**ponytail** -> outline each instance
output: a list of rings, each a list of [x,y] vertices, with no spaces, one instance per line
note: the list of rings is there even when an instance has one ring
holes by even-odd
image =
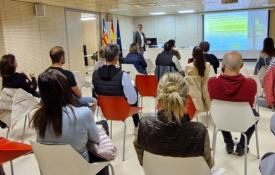
[[[181,74],[177,73],[166,73],[161,79],[159,83],[158,90],[158,95],[157,99],[162,108],[164,109],[165,115],[168,121],[171,122],[173,121],[179,123],[181,122],[181,117],[183,116],[184,112],[184,107],[186,100],[187,92],[185,84],[184,79]]]

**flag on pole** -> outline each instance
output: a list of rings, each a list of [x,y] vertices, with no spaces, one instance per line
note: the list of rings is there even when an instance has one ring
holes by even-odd
[[[113,20],[111,20],[111,43],[115,43],[115,34],[114,27]]]
[[[120,33],[119,20],[117,20],[117,44],[119,45],[120,51],[120,57],[123,57],[122,49],[121,38]]]
[[[106,27],[104,17],[103,20],[103,40],[102,38],[104,46],[107,46],[108,42],[108,35],[107,28]]]

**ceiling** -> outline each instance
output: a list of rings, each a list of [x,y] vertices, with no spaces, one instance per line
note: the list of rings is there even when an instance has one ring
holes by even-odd
[[[241,9],[259,8],[270,7],[275,7],[275,0],[238,0],[238,3],[228,4],[221,4],[221,0],[19,0],[21,1],[39,3],[50,5],[84,10],[98,12],[104,12],[114,14],[124,15],[131,16],[149,16],[149,12],[165,12],[168,14],[177,14],[179,10],[195,10],[196,12],[219,11]]]

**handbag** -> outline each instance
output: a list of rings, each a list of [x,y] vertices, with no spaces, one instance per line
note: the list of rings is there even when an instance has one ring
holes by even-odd
[[[106,160],[114,160],[117,154],[117,150],[115,146],[113,144],[111,140],[108,136],[103,129],[99,129],[99,133],[100,139],[98,144],[93,143],[89,143],[88,146],[88,150],[95,155]]]

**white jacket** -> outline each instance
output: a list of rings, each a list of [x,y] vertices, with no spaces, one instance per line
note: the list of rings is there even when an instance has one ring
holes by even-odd
[[[12,127],[32,109],[40,102],[40,99],[33,96],[22,89],[21,89],[4,88],[1,93],[0,100],[0,120],[7,124],[10,127]]]

